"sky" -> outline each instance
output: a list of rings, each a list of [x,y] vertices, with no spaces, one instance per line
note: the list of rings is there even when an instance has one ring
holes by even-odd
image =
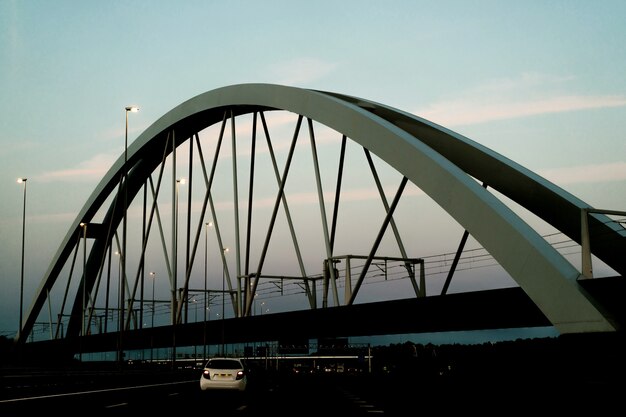
[[[341,93],[365,98],[423,117],[461,134],[525,166],[597,208],[626,211],[626,25],[626,3],[620,0],[588,1],[420,1],[208,1],[88,1],[0,0],[0,334],[14,334],[18,322],[23,220],[25,227],[24,303],[28,306],[58,246],[88,197],[115,160],[123,153],[125,106],[138,104],[140,111],[132,116],[129,132],[131,140],[168,111],[192,97],[217,88],[242,83],[269,83]],[[26,215],[22,218],[24,187],[16,182],[17,177],[28,177]],[[459,234],[446,244],[455,249]]]

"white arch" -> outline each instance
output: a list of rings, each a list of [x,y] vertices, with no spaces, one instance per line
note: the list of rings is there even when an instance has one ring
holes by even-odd
[[[151,158],[144,151],[170,131],[194,133],[220,120],[225,108],[232,108],[235,115],[242,114],[261,109],[277,109],[290,111],[314,120],[339,132],[366,148],[388,163],[431,197],[478,241],[500,264],[521,287],[561,333],[603,332],[616,330],[615,325],[599,310],[594,301],[577,283],[580,273],[569,262],[501,201],[481,186],[455,161],[434,149],[433,137],[429,137],[430,146],[419,138],[424,129],[435,131],[440,138],[463,145],[492,159],[494,154],[453,132],[416,117],[382,105],[357,98],[323,92],[270,84],[242,84],[212,90],[187,100],[164,115],[143,132],[128,148],[128,161]],[[124,162],[123,154],[101,181],[77,217],[75,224],[90,220],[118,181]],[[52,287],[59,269],[59,265],[70,252],[77,229],[71,228],[59,249],[41,285],[25,325],[25,330],[43,304],[46,290]],[[497,163],[515,165],[512,172],[529,182],[538,182],[538,177],[502,157]],[[540,186],[555,194],[559,191],[546,181]],[[558,196],[577,206],[585,206],[578,199]],[[188,137],[177,133],[177,137],[183,142]],[[156,166],[160,160],[160,155],[153,161]]]
[[[425,192],[481,243],[524,290],[561,333],[616,330],[596,307],[576,281],[580,274],[566,259],[505,205],[454,164],[403,130],[359,106],[321,92],[267,84],[244,84],[217,89],[192,98],[171,111],[145,132],[139,139],[148,141],[165,127],[208,109],[229,106],[253,105],[292,111],[330,127],[347,136],[383,159]],[[137,147],[144,146],[138,140]]]

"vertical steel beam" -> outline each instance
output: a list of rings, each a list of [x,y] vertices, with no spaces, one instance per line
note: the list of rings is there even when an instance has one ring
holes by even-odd
[[[346,260],[345,285],[344,296],[344,302],[347,306],[348,305],[352,296],[351,272],[351,257],[347,255]]]
[[[172,132],[173,137],[172,144],[172,203],[172,222],[171,237],[172,265],[171,272],[172,276],[171,283],[171,324],[175,325],[177,321],[177,289],[177,216],[177,206],[176,202],[178,195],[177,190],[178,190],[176,174],[176,147],[175,132]]]
[[[333,292],[334,301],[336,306],[340,305],[337,288],[334,264],[332,264],[332,250],[330,243],[328,225],[321,181],[319,168],[319,164],[316,147],[315,136],[311,119],[307,118],[314,168],[317,187],[319,205],[322,223],[322,230],[323,230],[327,259],[331,261],[331,265],[329,267],[330,276]]]
[[[244,260],[245,290],[243,303],[246,307],[245,309],[249,311],[248,304],[253,302],[257,292],[253,292],[251,286],[256,287],[257,284],[250,282],[249,270],[250,256],[251,236],[252,232],[251,229],[253,210],[254,181],[255,171],[256,147],[256,140],[257,122],[258,112],[253,112],[253,119],[251,143],[251,151],[250,170],[248,192],[248,202],[247,221],[246,232],[245,253]]]
[[[237,290],[236,297],[233,297],[233,293],[229,292],[237,317],[242,316],[241,306],[239,302],[241,298],[241,287],[239,278],[241,275],[241,267],[240,258],[241,254],[240,245],[239,216],[238,184],[236,134],[235,116],[231,108],[230,114],[231,122],[232,161],[233,183],[234,213],[235,241],[235,254]],[[228,286],[230,292],[232,290],[232,285],[229,277],[229,284]]]
[[[593,278],[592,262],[591,255],[590,241],[588,219],[589,211],[586,207],[581,210],[581,251],[582,259],[581,272],[584,278]]]

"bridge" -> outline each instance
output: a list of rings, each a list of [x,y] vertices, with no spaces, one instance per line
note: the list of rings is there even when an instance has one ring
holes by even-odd
[[[560,334],[614,333],[622,330],[626,235],[623,225],[626,212],[593,207],[513,161],[461,135],[412,114],[359,97],[271,84],[241,84],[216,89],[192,98],[163,115],[128,145],[83,206],[60,245],[29,307],[15,341],[25,352],[75,353],[261,341],[458,330],[554,326]],[[431,253],[437,237],[427,230],[440,222],[459,234],[454,251],[437,256]],[[554,243],[528,220],[537,218],[559,237]],[[505,286],[488,288],[492,271],[505,277]],[[599,263],[609,273],[599,278],[593,268]],[[129,106],[126,110],[126,142],[128,137]]]

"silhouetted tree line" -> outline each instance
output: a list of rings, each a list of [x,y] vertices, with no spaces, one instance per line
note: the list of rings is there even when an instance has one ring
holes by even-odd
[[[409,380],[418,383],[431,383],[471,381],[475,383],[520,382],[531,380],[546,383],[561,381],[569,383],[576,381],[624,381],[626,366],[625,356],[626,346],[624,333],[565,335],[553,338],[518,339],[513,341],[489,342],[478,344],[418,344],[411,342],[371,347],[371,371],[376,376],[384,375],[392,381],[405,382]],[[19,353],[12,338],[0,336],[0,366],[8,367],[19,363]],[[354,353],[333,345],[332,354],[343,354]],[[41,358],[48,363],[55,358]],[[361,366],[367,368],[367,361],[363,360]],[[361,353],[366,354],[366,350],[361,349]]]
[[[615,334],[593,334],[565,335],[553,338],[520,339],[513,341],[491,342],[479,344],[446,344],[442,345],[405,343],[374,347],[372,351],[373,357],[373,372],[379,375],[387,375],[391,381],[423,383],[428,384],[450,383],[485,384],[491,386],[501,384],[523,385],[529,382],[536,385],[569,384],[604,384],[625,383],[624,377],[626,369],[624,336],[620,333]]]

